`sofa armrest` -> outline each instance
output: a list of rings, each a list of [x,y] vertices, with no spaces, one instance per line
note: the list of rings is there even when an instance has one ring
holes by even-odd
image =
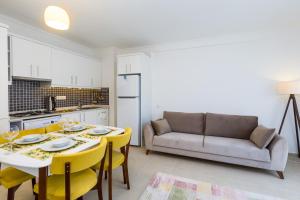
[[[147,150],[152,150],[153,140],[155,134],[153,129],[151,125],[150,124],[146,124],[144,127],[144,133],[145,145]]]
[[[284,170],[286,166],[288,155],[288,144],[285,138],[281,137],[283,136],[276,135],[268,147],[269,151],[270,151],[271,161],[271,166],[273,170],[280,171],[284,171]]]

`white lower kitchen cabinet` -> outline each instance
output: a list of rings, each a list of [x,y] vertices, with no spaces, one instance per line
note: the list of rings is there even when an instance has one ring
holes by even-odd
[[[81,112],[74,112],[70,113],[62,114],[61,117],[62,120],[72,120],[80,122],[81,120]]]
[[[87,123],[88,124],[103,125],[107,126],[108,124],[108,113],[107,109],[94,109],[92,110],[82,111],[81,114],[81,122]]]
[[[8,118],[2,118],[4,119],[0,119],[0,133],[6,131],[10,130],[9,129],[9,122]]]
[[[70,119],[76,121],[89,124],[100,125],[108,126],[108,109],[104,109],[100,108],[99,109],[95,109],[79,111],[70,113],[66,113],[61,115],[61,119],[66,120],[66,119]]]

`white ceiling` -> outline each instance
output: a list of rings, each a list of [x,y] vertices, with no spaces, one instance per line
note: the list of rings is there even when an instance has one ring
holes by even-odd
[[[80,43],[94,48],[110,46],[129,47],[186,40],[217,35],[277,28],[300,25],[300,0],[0,0],[0,13],[4,14],[56,34],[63,36]],[[70,14],[71,20],[71,26],[69,31],[54,31],[44,25],[43,18],[44,9],[49,5],[57,5],[62,7]]]

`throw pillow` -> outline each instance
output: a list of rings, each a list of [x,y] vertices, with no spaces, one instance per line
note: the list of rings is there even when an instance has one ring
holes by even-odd
[[[171,132],[171,129],[169,124],[167,120],[165,119],[159,119],[161,120],[151,121],[152,128],[153,127],[156,134],[157,135],[162,135],[162,134]]]
[[[262,149],[262,148],[266,148],[269,144],[275,135],[275,129],[265,128],[267,127],[261,126],[257,126],[253,131],[250,137],[250,140],[257,146]]]

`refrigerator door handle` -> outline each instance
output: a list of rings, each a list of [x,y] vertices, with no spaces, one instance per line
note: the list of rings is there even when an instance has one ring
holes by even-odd
[[[139,96],[118,96],[118,98],[123,99],[130,99],[139,98]]]

